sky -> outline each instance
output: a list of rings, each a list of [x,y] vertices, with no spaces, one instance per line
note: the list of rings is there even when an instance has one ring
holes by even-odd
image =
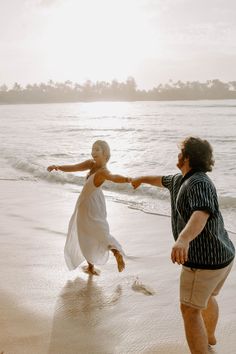
[[[17,82],[22,85],[52,81],[63,82],[68,80],[82,84],[87,80],[95,81],[124,81],[131,76],[135,78],[138,88],[149,89],[169,81],[205,81],[217,78],[225,82],[236,80],[236,0],[231,0],[0,0],[0,85],[5,84],[10,86]]]

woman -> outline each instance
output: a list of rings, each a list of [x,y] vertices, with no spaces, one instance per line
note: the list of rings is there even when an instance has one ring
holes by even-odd
[[[94,269],[94,264],[105,264],[109,256],[109,251],[112,251],[116,259],[119,272],[123,271],[125,267],[125,263],[123,257],[124,253],[121,246],[115,238],[110,235],[107,219],[105,199],[101,188],[103,183],[107,180],[116,183],[129,183],[132,179],[119,175],[113,175],[107,168],[107,163],[110,157],[110,148],[106,141],[98,140],[93,145],[91,155],[94,158],[74,165],[51,165],[46,169],[50,172],[53,170],[59,170],[65,172],[73,172],[89,170],[85,184],[77,201],[74,212],[69,223],[68,233],[64,251],[66,263],[70,270],[74,269],[86,259],[88,266],[86,271],[92,274],[99,275],[98,271]]]

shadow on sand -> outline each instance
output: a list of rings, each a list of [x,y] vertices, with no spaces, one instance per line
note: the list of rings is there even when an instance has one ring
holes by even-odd
[[[111,353],[118,340],[116,333],[113,333],[106,320],[108,316],[112,318],[112,313],[114,306],[118,304],[122,293],[122,289],[120,285],[116,286],[110,293],[105,295],[103,290],[93,280],[93,276],[90,275],[87,280],[78,277],[73,281],[68,281],[62,290],[59,296],[56,304],[56,308],[53,320],[48,354],[53,354],[98,353]]]

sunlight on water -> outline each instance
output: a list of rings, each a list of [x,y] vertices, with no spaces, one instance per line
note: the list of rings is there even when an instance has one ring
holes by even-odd
[[[104,116],[114,118],[121,117],[127,114],[127,112],[132,111],[132,103],[128,102],[93,102],[88,104],[86,103],[82,104],[82,110],[85,114],[100,118]]]
[[[145,174],[171,174],[179,172],[176,167],[179,141],[189,135],[199,136],[208,139],[213,146],[216,163],[213,171],[210,175],[216,185],[223,210],[228,225],[236,230],[236,223],[234,215],[236,210],[235,162],[236,144],[236,131],[235,126],[236,102],[232,100],[226,101],[193,101],[171,102],[108,102],[82,103],[0,106],[0,132],[2,167],[0,178],[27,178],[48,180],[54,183],[66,183],[74,189],[83,184],[85,173],[66,174],[58,173],[49,175],[46,170],[46,166],[50,164],[74,164],[90,158],[92,144],[95,140],[100,139],[106,140],[111,148],[111,157],[108,167],[114,173],[124,174],[132,177]],[[106,192],[116,199],[129,205],[150,212],[169,213],[168,192],[149,186],[144,186],[136,192],[127,185],[108,184],[104,187]]]

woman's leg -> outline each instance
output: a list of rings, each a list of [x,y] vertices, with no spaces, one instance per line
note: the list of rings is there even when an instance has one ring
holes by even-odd
[[[119,251],[115,249],[111,249],[112,252],[116,259],[119,272],[122,272],[123,271],[125,267],[125,263],[122,255]]]
[[[96,269],[95,271],[94,265],[88,262],[88,268],[87,269],[88,273],[92,274],[93,275],[99,275],[99,273]]]

